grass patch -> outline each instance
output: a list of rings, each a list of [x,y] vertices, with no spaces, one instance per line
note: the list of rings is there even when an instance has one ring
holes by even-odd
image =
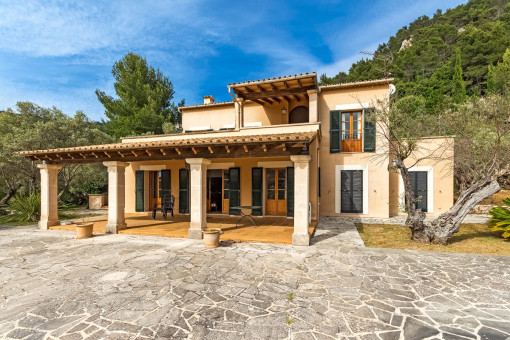
[[[411,232],[407,227],[392,225],[357,224],[357,228],[360,235],[367,247],[419,250],[447,252],[466,253],[510,256],[510,241],[501,237],[502,232],[495,232],[491,231],[487,224],[462,224],[458,233],[454,234],[450,245],[446,246],[419,243],[411,240]]]
[[[500,190],[500,191],[496,193],[490,197],[482,201],[480,204],[485,205],[493,205],[502,206],[503,204],[502,200],[508,197],[510,197],[510,190]]]

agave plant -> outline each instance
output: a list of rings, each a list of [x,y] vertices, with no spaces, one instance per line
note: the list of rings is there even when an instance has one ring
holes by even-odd
[[[18,195],[13,198],[9,204],[9,208],[8,208],[11,212],[10,214],[2,217],[2,221],[9,222],[23,223],[24,222],[35,222],[39,219],[40,213],[40,204],[41,200],[40,195],[32,193],[28,195]]]
[[[502,201],[508,207],[496,207],[491,209],[490,213],[492,216],[491,220],[489,221],[489,225],[493,231],[505,231],[502,235],[505,239],[510,237],[510,198],[507,198]]]

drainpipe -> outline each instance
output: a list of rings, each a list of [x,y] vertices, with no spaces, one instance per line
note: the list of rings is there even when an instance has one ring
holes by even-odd
[[[232,94],[230,86],[228,86],[227,85],[229,94],[232,96],[235,106],[235,131],[239,131],[240,130],[241,120],[241,107],[242,103]]]

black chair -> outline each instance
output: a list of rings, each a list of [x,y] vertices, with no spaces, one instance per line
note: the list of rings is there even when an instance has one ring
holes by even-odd
[[[168,212],[170,212],[173,219],[174,215],[174,211],[175,197],[172,195],[165,195],[162,199],[160,208],[156,202],[153,206],[152,216],[154,220],[156,217],[156,213],[158,210],[161,211],[164,218],[166,221]]]

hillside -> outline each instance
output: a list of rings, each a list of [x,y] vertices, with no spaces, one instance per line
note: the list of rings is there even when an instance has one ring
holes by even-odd
[[[385,43],[379,46],[371,58],[361,60],[351,66],[348,73],[342,72],[333,77],[321,76],[320,80],[322,84],[373,79],[389,76],[395,78],[398,98],[410,95],[420,96],[429,112],[440,108],[461,92],[471,96],[483,94],[487,86],[488,66],[502,60],[505,50],[510,47],[510,0],[472,0],[467,3],[445,12],[438,10],[433,17],[422,16],[400,30]]]

